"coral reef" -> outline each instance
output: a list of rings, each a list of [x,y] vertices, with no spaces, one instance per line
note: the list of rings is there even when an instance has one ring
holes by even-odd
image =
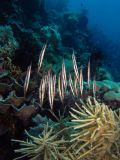
[[[70,13],[66,11],[68,1],[58,0],[50,9],[46,8],[49,3],[47,0],[1,0],[0,11],[0,97],[0,143],[0,156],[0,160],[27,159],[40,159],[56,159],[75,160],[79,159],[84,160],[98,159],[120,160],[120,155],[119,151],[120,147],[119,141],[120,119],[119,109],[120,101],[120,83],[114,82],[113,78],[106,68],[102,65],[103,53],[101,49],[93,43],[91,32],[88,27],[88,20],[87,11],[83,10],[79,13]],[[19,143],[14,143],[11,139],[15,139],[13,140]],[[14,154],[14,148],[18,148],[15,152]],[[27,130],[25,135],[23,130]],[[88,99],[89,96],[93,98]],[[21,140],[15,140],[16,139],[23,139]],[[45,53],[45,58],[43,58]]]
[[[80,160],[84,159],[85,160],[91,159],[98,160],[108,159],[111,160],[115,159],[119,160],[120,156],[119,150],[120,144],[119,145],[120,135],[120,113],[114,112],[110,109],[106,105],[98,103],[95,99],[91,100],[89,98],[86,103],[82,103],[81,107],[77,102],[76,108],[72,107],[71,116],[67,122],[64,118],[62,124],[61,121],[56,122],[52,122],[47,119],[44,119],[38,116],[36,119],[37,123],[39,120],[38,127],[32,129],[32,132],[40,134],[38,138],[31,135],[27,132],[27,138],[31,138],[31,141],[12,140],[20,144],[21,148],[15,151],[23,155],[15,159],[20,159],[23,157],[30,157],[38,160],[42,155],[43,159],[55,159],[76,160],[74,159]],[[45,125],[46,120],[51,126]],[[50,129],[50,131],[43,127],[45,126]],[[66,140],[62,140],[64,139],[60,136],[63,135]],[[70,136],[66,135],[68,131]],[[53,132],[53,136],[51,136],[52,130]],[[43,128],[43,135],[41,131]],[[42,134],[44,137],[42,140]],[[57,138],[57,141],[53,141]],[[59,154],[59,149],[61,150]],[[61,147],[58,145],[62,145]],[[59,124],[60,128],[58,126]]]
[[[0,56],[8,57],[10,58],[14,56],[15,54],[15,50],[18,49],[19,45],[14,36],[13,33],[11,26],[7,26],[8,25],[4,26],[0,26]]]
[[[5,1],[2,0],[0,8],[1,13],[0,16],[0,21],[3,26],[4,30],[8,28],[13,39],[11,39],[12,42],[16,42],[16,44],[11,44],[14,50],[11,50],[12,54],[14,54],[12,61],[15,65],[20,67],[22,70],[26,70],[27,66],[32,62],[34,69],[37,64],[37,60],[39,53],[42,48],[42,45],[48,41],[48,49],[47,49],[45,65],[53,64],[53,62],[55,66],[53,71],[59,73],[59,69],[56,67],[58,63],[54,58],[59,59],[63,59],[63,58],[67,61],[71,55],[73,48],[76,52],[77,61],[81,61],[86,67],[86,60],[84,63],[80,56],[83,53],[88,52],[92,54],[94,49],[89,42],[91,38],[90,32],[87,27],[88,21],[87,14],[84,10],[77,14],[69,13],[65,13],[65,8],[67,8],[68,1],[63,2],[56,1],[56,4],[54,1],[54,6],[50,8],[51,2],[43,0],[42,1],[36,0],[37,1],[32,0],[28,1],[15,1],[17,0],[3,2]],[[56,6],[61,7],[62,13],[60,13]],[[10,47],[5,45],[8,45],[4,43],[7,50]],[[19,49],[17,46],[15,45],[19,45]],[[66,52],[67,54],[69,56],[66,56]],[[49,5],[49,9],[48,6],[46,6]]]
[[[55,48],[59,47],[61,42],[61,40],[60,33],[56,30],[58,29],[54,29],[57,27],[53,26],[55,27],[49,26],[45,26],[41,28],[41,35],[44,39],[44,40],[49,42],[47,43],[49,43]]]
[[[73,61],[74,75],[74,82],[72,79],[71,75],[69,75],[69,83],[67,83],[67,79],[65,67],[64,62],[62,65],[62,70],[58,78],[58,87],[56,90],[56,75],[54,75],[49,71],[46,75],[42,76],[39,89],[39,93],[35,94],[34,90],[37,88],[37,80],[35,86],[31,88],[32,83],[31,83],[29,78],[33,79],[29,67],[26,74],[25,83],[23,83],[30,87],[25,89],[24,97],[17,97],[13,91],[12,93],[12,85],[9,90],[4,91],[9,93],[7,98],[1,97],[2,101],[2,105],[6,106],[6,110],[5,107],[1,107],[1,111],[4,120],[6,113],[10,118],[10,113],[14,114],[14,119],[11,115],[12,124],[14,124],[14,129],[17,129],[17,121],[21,122],[23,129],[30,125],[31,119],[34,115],[38,114],[34,119],[34,123],[37,123],[38,126],[30,128],[31,133],[27,132],[27,136],[30,140],[25,141],[21,140],[12,140],[19,143],[24,148],[17,149],[15,152],[23,154],[21,156],[14,159],[20,159],[24,157],[29,158],[30,157],[37,160],[40,156],[44,157],[41,159],[57,159],[55,158],[64,159],[84,159],[86,160],[90,158],[94,159],[98,159],[102,160],[103,158],[114,159],[119,159],[119,154],[118,150],[119,146],[120,117],[119,110],[113,111],[106,105],[100,102],[96,102],[95,96],[100,97],[100,96],[97,92],[97,80],[96,85],[88,78],[88,83],[84,82],[82,78],[83,76],[81,70],[78,72],[77,64],[75,59],[75,55],[73,53],[72,57]],[[39,63],[41,68],[42,59],[44,51],[44,46],[40,58]],[[111,82],[113,87],[108,89],[115,89],[116,85],[118,90],[118,85]],[[57,144],[50,149],[49,144],[52,145],[57,142]],[[87,100],[87,97],[92,94],[93,98]],[[6,128],[1,132],[2,135],[6,132]],[[11,129],[11,124],[8,123],[8,129]],[[17,111],[14,113],[13,111],[9,111],[10,108]],[[46,116],[50,118],[42,118],[40,115]],[[90,69],[90,62],[88,65],[88,72]],[[11,133],[16,132],[15,130],[11,130]],[[15,105],[11,107],[6,104]],[[47,130],[46,129],[46,122],[48,123]],[[21,87],[24,90],[25,85]],[[32,98],[32,91],[34,95]]]

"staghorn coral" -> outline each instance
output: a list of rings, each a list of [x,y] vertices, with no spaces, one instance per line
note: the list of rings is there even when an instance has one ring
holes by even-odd
[[[116,160],[120,159],[119,147],[120,147],[119,141],[120,139],[120,111],[118,115],[110,109],[105,104],[101,104],[99,103],[94,99],[93,98],[93,102],[89,97],[88,100],[85,104],[84,102],[81,108],[76,102],[76,105],[77,109],[72,108],[71,117],[72,115],[72,125],[74,129],[74,133],[71,136],[73,144],[71,145],[70,149],[74,149],[78,159],[89,158],[88,159],[91,157],[92,159],[103,160],[107,159],[110,160]]]

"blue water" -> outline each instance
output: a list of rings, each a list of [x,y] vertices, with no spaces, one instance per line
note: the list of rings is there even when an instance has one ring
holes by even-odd
[[[99,47],[103,49],[104,55],[106,55],[106,57],[104,60],[106,68],[107,67],[117,80],[120,79],[120,77],[118,76],[120,72],[119,68],[120,64],[120,0],[76,0],[71,0],[69,1],[68,10],[71,12],[79,13],[83,7],[84,8],[87,9],[88,13],[89,23],[88,25],[90,30],[91,29],[94,33],[94,43],[96,43]]]
[[[119,42],[120,44],[120,0],[70,0],[69,5],[68,7],[70,11],[77,12],[79,12],[81,8],[81,3],[83,4],[86,9],[87,9],[89,14],[88,13],[89,21],[89,25],[92,26],[98,25],[101,30],[108,36],[108,38],[116,42]]]

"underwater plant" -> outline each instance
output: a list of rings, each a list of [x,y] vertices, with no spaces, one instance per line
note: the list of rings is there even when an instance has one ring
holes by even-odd
[[[108,160],[119,159],[120,157],[119,147],[120,135],[120,110],[118,114],[110,109],[109,109],[107,105],[99,103],[94,97],[92,100],[89,97],[86,103],[82,103],[82,108],[77,102],[76,104],[76,108],[72,108],[71,117],[72,115],[72,125],[74,129],[74,133],[72,134],[71,135],[71,142],[73,143],[68,150],[73,149],[74,149],[78,159],[89,158],[91,157],[93,159],[102,160],[107,158]]]

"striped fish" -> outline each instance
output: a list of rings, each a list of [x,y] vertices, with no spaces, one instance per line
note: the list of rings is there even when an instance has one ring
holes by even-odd
[[[72,78],[70,73],[69,75],[69,82],[70,88],[72,92],[73,96],[75,96],[75,93],[73,83]]]
[[[78,80],[79,78],[79,74],[77,64],[76,59],[73,51],[72,57],[74,70],[75,74],[77,78]]]
[[[39,98],[41,107],[42,107],[44,99],[45,92],[46,86],[46,77],[43,77],[40,84],[39,89]]]
[[[31,70],[31,66],[33,65],[29,65],[27,69],[27,73],[25,78],[24,89],[24,97],[26,95],[28,88],[30,80]]]
[[[58,79],[58,89],[60,98],[62,103],[63,103],[64,97],[64,87],[62,79],[62,73],[60,73]]]
[[[63,84],[66,91],[67,85],[67,80],[66,75],[66,71],[64,62],[63,61],[62,68],[62,74]]]
[[[38,73],[39,73],[42,63],[45,52],[47,47],[47,42],[43,47],[39,56],[38,65]]]
[[[83,72],[81,67],[80,72],[79,82],[80,84],[80,92],[82,96],[83,93]]]
[[[90,60],[88,63],[88,74],[87,72],[88,80],[88,87],[90,90]]]

